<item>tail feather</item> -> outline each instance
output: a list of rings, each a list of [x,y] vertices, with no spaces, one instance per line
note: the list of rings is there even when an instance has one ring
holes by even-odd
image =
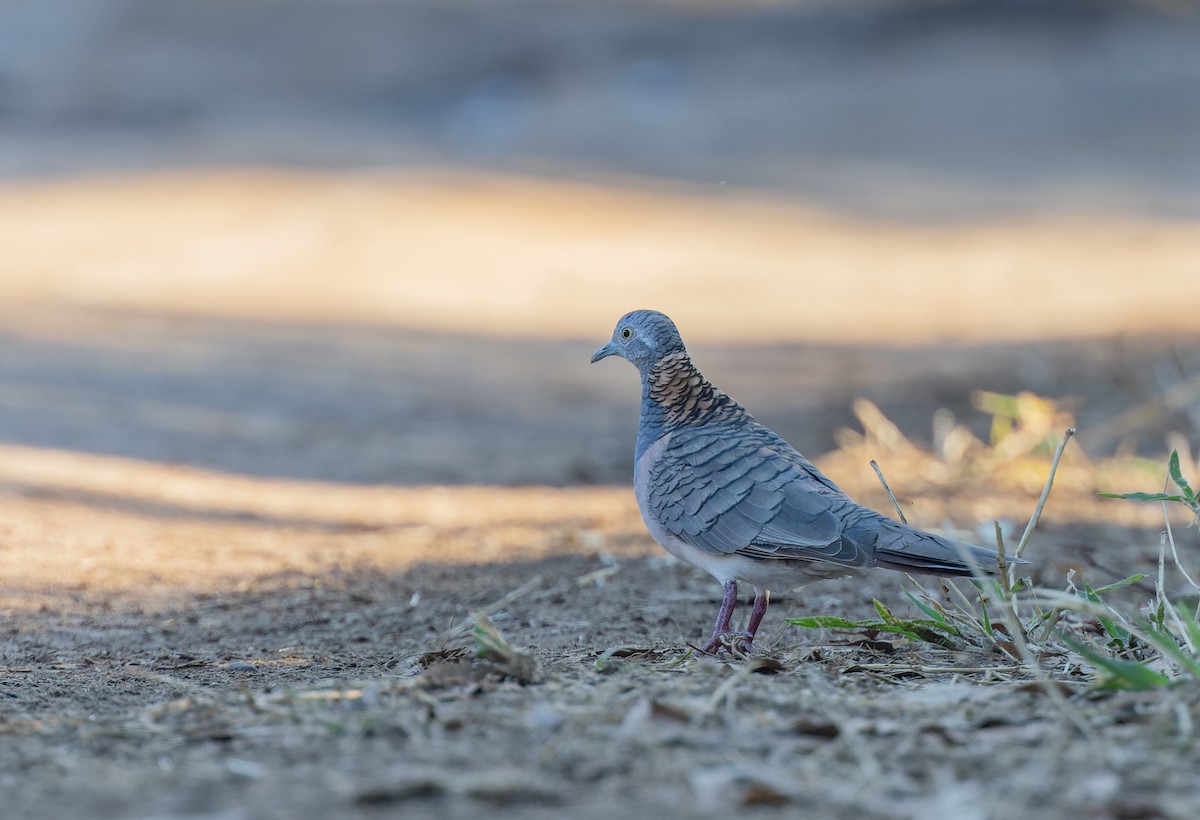
[[[868,531],[873,538],[874,566],[902,571],[945,576],[970,576],[977,571],[987,575],[995,575],[998,571],[998,556],[996,550],[935,535],[908,527],[885,517],[881,516]],[[1008,564],[1025,564],[1024,559],[1008,558]]]
[[[996,551],[963,542],[950,542],[961,545],[967,557],[960,559],[946,559],[886,550],[882,550],[876,553],[875,566],[901,571],[942,576],[972,576],[974,568],[985,575],[996,575],[999,570]],[[1022,559],[1009,559],[1008,564],[1024,564],[1029,562]]]

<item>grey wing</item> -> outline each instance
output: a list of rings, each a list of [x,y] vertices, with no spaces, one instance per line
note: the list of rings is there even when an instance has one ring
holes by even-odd
[[[650,471],[647,497],[649,510],[663,527],[691,545],[714,554],[737,553],[756,558],[822,560],[855,567],[870,563],[870,556],[850,539],[843,538],[843,525],[838,513],[842,504],[853,504],[789,444],[763,428],[685,428],[674,433]]]

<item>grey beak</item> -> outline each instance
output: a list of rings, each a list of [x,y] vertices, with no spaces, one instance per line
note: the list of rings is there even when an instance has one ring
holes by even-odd
[[[611,341],[594,351],[590,361],[594,363],[609,356],[617,354],[617,349],[615,343]]]

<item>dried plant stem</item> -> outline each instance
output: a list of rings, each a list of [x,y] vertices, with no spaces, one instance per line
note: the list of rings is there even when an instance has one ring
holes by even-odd
[[[519,587],[493,602],[480,608],[476,611],[486,618],[496,614],[505,607],[514,602],[525,597],[542,583],[543,579],[541,575],[535,575]],[[477,622],[475,612],[440,634],[439,641],[444,644],[471,633]]]
[[[1165,548],[1169,543],[1172,557],[1179,572],[1194,590],[1200,591],[1200,585],[1188,572],[1180,560],[1170,520],[1168,505],[1168,501],[1161,501],[1161,505],[1163,510],[1165,530],[1160,539],[1159,573],[1156,588],[1156,607],[1161,607],[1165,596],[1163,592],[1164,578]],[[1172,613],[1175,620],[1189,646],[1191,642],[1187,637],[1187,633],[1178,622],[1178,616],[1171,607]],[[1196,610],[1193,616],[1193,621],[1200,624],[1200,601],[1198,601]],[[1163,494],[1165,495],[1169,486],[1170,474],[1164,479]]]
[[[874,470],[901,521],[907,526],[908,522],[906,517],[883,474],[876,460],[872,459],[869,464]]]
[[[1155,582],[1155,611],[1159,611],[1164,606],[1165,594],[1165,559],[1167,543],[1167,533],[1160,533],[1160,546],[1159,551],[1157,576]]]
[[[1043,625],[1041,635],[1041,640],[1048,638],[1055,627],[1061,619],[1065,611],[1063,608],[1054,608]]]
[[[1054,455],[1047,480],[1033,514],[1018,544],[1015,555],[1018,559],[1022,558],[1031,536],[1043,510],[1051,489],[1058,466],[1067,443],[1076,432],[1076,428],[1072,427],[1067,430]]]
[[[971,602],[961,590],[953,583],[942,581],[942,590],[946,595],[948,602],[952,596],[948,593],[952,592],[960,599],[955,605],[959,611],[959,618],[967,623],[980,634],[989,637],[995,645],[995,638],[991,636],[985,628],[982,621],[973,616]]]
[[[1088,742],[1090,746],[1097,748],[1096,739],[1087,723],[1063,694],[1056,682],[1044,670],[1026,641],[1024,629],[1016,612],[1017,607],[1014,595],[1012,600],[1006,600],[1000,609],[1012,640],[1012,644],[1020,660],[1049,698],[1059,709],[1064,716]],[[971,570],[975,580],[981,584],[985,584],[989,581],[976,567]],[[1073,429],[1068,434],[1068,439]]]
[[[1180,560],[1167,510],[1167,502],[1162,502],[1164,513],[1165,529],[1167,540],[1171,549],[1171,553],[1176,566],[1185,579],[1193,589],[1200,591],[1200,585],[1186,570]]]
[[[1061,690],[1040,665],[1035,656],[1029,648],[1022,633],[1018,619],[1012,615],[1009,607],[1002,608],[1012,634],[1014,644],[1023,662],[1032,673],[1039,684],[1068,720],[1088,742],[1091,747],[1096,748],[1096,739],[1087,723],[1064,696]]]
[[[998,576],[1004,597],[1006,601],[1011,601],[1011,584],[1008,571],[1004,539],[999,521],[994,521],[995,534],[997,549],[997,560]]]

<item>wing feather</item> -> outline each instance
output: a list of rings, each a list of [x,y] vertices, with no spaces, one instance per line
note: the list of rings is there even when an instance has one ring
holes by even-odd
[[[671,533],[698,548],[714,554],[740,553],[760,558],[824,560],[857,565],[869,559],[859,546],[842,538],[842,526],[836,514],[840,492],[831,492],[823,476],[789,445],[759,425],[734,430],[708,424],[702,428],[685,428],[674,432],[650,470],[648,498],[650,513]]]

